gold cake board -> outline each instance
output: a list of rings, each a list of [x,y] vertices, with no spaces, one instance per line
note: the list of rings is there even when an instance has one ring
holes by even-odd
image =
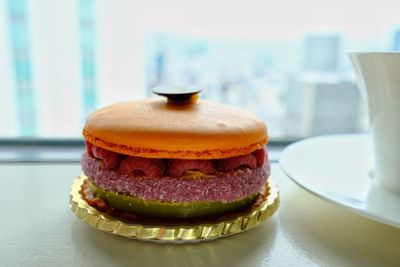
[[[71,187],[70,196],[70,208],[77,217],[91,226],[105,232],[111,233],[120,236],[146,241],[154,241],[164,243],[180,243],[205,241],[240,233],[255,227],[272,216],[278,208],[279,204],[279,195],[277,186],[268,178],[269,195],[258,205],[254,205],[252,208],[240,213],[236,217],[219,220],[215,219],[208,223],[203,221],[198,224],[165,224],[161,223],[157,224],[142,223],[138,222],[131,223],[109,215],[99,211],[89,205],[82,197],[80,192],[83,184],[87,177],[83,174],[74,181]]]

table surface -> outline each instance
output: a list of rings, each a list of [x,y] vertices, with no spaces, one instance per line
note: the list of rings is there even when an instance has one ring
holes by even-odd
[[[372,266],[400,266],[400,230],[359,216],[316,197],[299,188],[284,175],[277,164],[272,165],[273,180],[277,182],[281,192],[281,206],[273,217],[258,227],[245,233],[208,242],[181,245],[159,244],[137,241],[111,235],[92,228],[81,221],[70,211],[68,206],[70,185],[80,172],[80,166],[76,164],[9,164],[0,166],[2,186],[0,188],[0,266],[209,266]]]

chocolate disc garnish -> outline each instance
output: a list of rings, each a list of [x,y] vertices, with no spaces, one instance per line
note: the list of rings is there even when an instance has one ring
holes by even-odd
[[[152,92],[158,95],[162,96],[167,97],[169,102],[178,103],[188,103],[195,102],[197,99],[198,95],[201,91],[202,90],[197,87],[193,86],[157,86],[152,89]]]

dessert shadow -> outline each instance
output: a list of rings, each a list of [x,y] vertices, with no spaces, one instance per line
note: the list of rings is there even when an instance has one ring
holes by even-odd
[[[206,241],[197,243],[175,244],[162,244],[151,242],[130,239],[112,235],[92,228],[81,222],[77,221],[72,225],[71,234],[71,239],[74,245],[76,254],[80,257],[91,257],[93,265],[98,266],[110,265],[115,266],[160,266],[160,264],[164,266],[206,266],[211,264],[214,266],[244,266],[246,262],[262,262],[263,258],[257,258],[264,254],[259,251],[269,251],[274,244],[277,228],[275,219],[271,218],[269,221],[262,224],[255,228],[240,234],[230,236],[211,241]],[[240,257],[235,257],[231,255],[240,255]]]

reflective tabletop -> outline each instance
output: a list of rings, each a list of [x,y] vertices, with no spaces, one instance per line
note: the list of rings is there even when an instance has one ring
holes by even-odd
[[[115,236],[94,229],[77,219],[68,206],[70,187],[76,176],[80,174],[80,165],[75,163],[65,164],[54,163],[50,164],[0,164],[0,170],[2,185],[0,189],[0,266],[322,266],[400,266],[400,230],[356,215],[307,193],[292,182],[284,175],[277,164],[272,165],[272,177],[279,187],[281,195],[281,206],[273,217],[258,227],[247,232],[213,241],[194,244],[177,245],[148,243]]]

